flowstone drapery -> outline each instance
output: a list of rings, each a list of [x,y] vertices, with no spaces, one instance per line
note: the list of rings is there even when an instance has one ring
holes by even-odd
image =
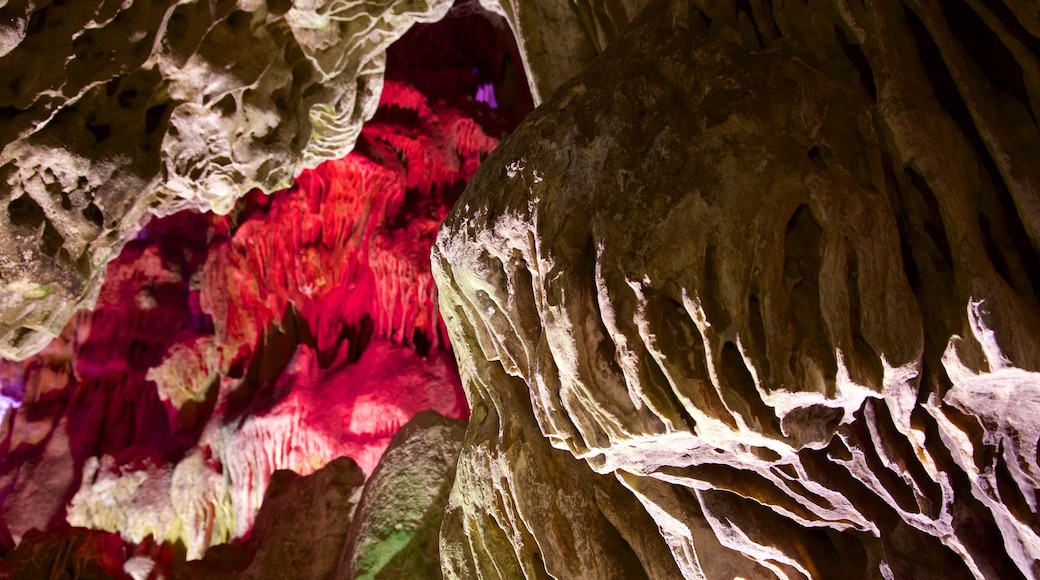
[[[483,165],[442,229],[432,256],[442,303],[473,412],[442,537],[445,571],[456,578],[495,577],[507,570],[530,577],[668,577],[661,550],[685,577],[886,577],[1035,577],[1040,545],[1036,496],[1039,374],[1038,325],[1040,152],[1037,20],[1020,4],[880,0],[863,7],[843,2],[656,2],[613,45],[533,114]],[[628,515],[634,503],[650,518]]]

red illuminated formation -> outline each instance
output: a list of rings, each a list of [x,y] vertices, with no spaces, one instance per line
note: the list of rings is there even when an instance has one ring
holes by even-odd
[[[24,364],[3,363],[5,406],[19,406],[3,422],[0,474],[4,518],[16,542],[31,528],[58,530],[71,525],[119,532],[127,541],[182,541],[189,558],[199,558],[208,546],[247,535],[274,471],[287,468],[306,476],[338,457],[351,457],[370,475],[396,431],[420,411],[431,408],[448,417],[467,418],[468,410],[438,310],[428,254],[438,228],[478,165],[529,106],[530,98],[498,108],[494,91],[517,92],[508,51],[427,51],[419,31],[394,47],[377,115],[363,130],[354,153],[303,172],[290,188],[268,196],[254,190],[225,217],[185,212],[151,222],[111,264],[95,310],[75,318],[49,349]],[[463,30],[486,41],[507,33],[473,17],[443,21],[441,38],[464,38]],[[409,67],[408,53],[423,55]]]

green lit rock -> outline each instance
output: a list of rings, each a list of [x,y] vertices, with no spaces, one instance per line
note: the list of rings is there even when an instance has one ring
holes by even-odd
[[[455,469],[466,427],[464,422],[446,418],[432,411],[427,411],[417,415],[397,433],[368,482],[355,515],[350,544],[344,554],[339,576],[359,579],[393,578],[441,578],[438,549],[438,538],[445,507],[454,481]]]

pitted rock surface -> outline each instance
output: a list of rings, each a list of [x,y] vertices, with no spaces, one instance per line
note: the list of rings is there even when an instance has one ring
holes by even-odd
[[[105,265],[151,215],[165,215],[188,208],[226,213],[240,196],[255,187],[270,191],[288,186],[294,174],[323,160],[342,157],[351,150],[364,122],[374,115],[381,93],[386,48],[414,23],[440,20],[452,4],[444,0],[367,2],[336,0],[275,1],[269,0],[151,2],[11,0],[0,5],[0,165],[0,185],[7,212],[0,229],[0,357],[21,359],[40,351],[78,309],[94,305]]]

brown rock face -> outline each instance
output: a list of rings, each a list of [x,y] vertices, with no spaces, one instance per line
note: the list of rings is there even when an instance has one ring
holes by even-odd
[[[503,16],[508,22],[515,36],[535,103],[540,104],[564,83],[579,73],[590,60],[602,53],[606,46],[618,38],[627,25],[646,5],[646,0],[480,0],[480,4],[487,10]]]
[[[441,231],[433,256],[443,309],[473,412],[441,538],[444,569],[454,577],[772,577],[1036,577],[1040,556],[1037,445],[1040,429],[1040,358],[1037,290],[1040,286],[1040,48],[1035,10],[1017,2],[752,2],[657,2],[580,75],[541,107],[484,163]]]
[[[296,1],[252,0],[121,2],[106,0],[13,0],[0,3],[0,194],[8,209],[0,224],[0,356],[22,360],[43,348],[78,308],[92,306],[103,278],[103,266],[151,214],[164,215],[188,208],[226,213],[238,197],[256,186],[268,191],[286,187],[296,171],[349,153],[364,122],[374,115],[382,86],[386,48],[415,22],[440,20],[452,4],[443,0],[372,4],[326,0]]]

